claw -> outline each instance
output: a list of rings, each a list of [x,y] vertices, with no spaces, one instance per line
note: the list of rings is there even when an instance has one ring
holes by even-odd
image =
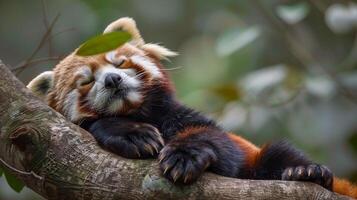
[[[173,178],[174,182],[176,182],[178,178],[178,171],[176,171]]]
[[[156,145],[152,145],[153,148],[155,149],[156,153],[159,153],[158,148],[157,149]]]
[[[170,166],[166,167],[163,173],[164,174],[166,174],[169,168],[169,167]]]
[[[190,179],[192,176],[192,172],[190,172],[185,176],[184,181],[184,183],[187,183],[188,179]]]
[[[309,178],[312,172],[311,168],[310,170],[309,168],[308,171],[307,176],[308,174]]]
[[[138,157],[141,157],[141,155],[138,149],[139,148],[135,148],[135,152]]]
[[[154,129],[154,133],[160,136],[161,136],[161,134],[157,128],[155,126]]]
[[[154,153],[150,145],[147,144],[143,147],[148,151],[149,151],[151,155],[154,155]]]
[[[288,172],[288,176],[291,176],[292,174],[292,169],[289,169]]]
[[[161,163],[164,159],[165,157],[160,154],[159,159],[159,163]]]
[[[161,134],[160,137],[158,139],[161,145],[164,146],[164,141],[161,137]]]
[[[184,179],[184,183],[187,183],[187,179],[188,181],[189,176],[186,176]]]

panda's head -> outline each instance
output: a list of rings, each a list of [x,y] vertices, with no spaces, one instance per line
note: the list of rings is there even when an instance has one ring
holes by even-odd
[[[160,63],[160,60],[169,57],[174,56],[177,54],[157,44],[145,43],[140,34],[133,19],[129,18],[121,18],[112,23],[105,29],[104,33],[120,30],[128,31],[131,34],[133,39],[129,42],[110,52],[92,56],[83,57],[76,55],[76,51],[71,54],[64,59],[51,71],[44,72],[32,80],[27,87],[40,97],[46,100],[49,105],[64,115],[73,122],[79,122],[82,118],[111,115],[124,115],[132,112],[143,104],[146,95],[155,89],[154,86],[161,83],[167,84],[168,78]]]

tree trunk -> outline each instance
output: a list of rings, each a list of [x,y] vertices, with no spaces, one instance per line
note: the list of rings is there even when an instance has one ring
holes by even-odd
[[[195,184],[188,186],[175,186],[159,174],[157,160],[132,160],[123,158],[101,149],[91,135],[82,129],[66,120],[63,116],[53,110],[31,94],[20,81],[19,82],[0,60],[0,156],[1,160],[0,165],[25,182],[27,186],[47,199],[149,199],[265,199],[349,199],[329,191],[315,184],[299,182],[244,180],[229,178],[207,173]]]

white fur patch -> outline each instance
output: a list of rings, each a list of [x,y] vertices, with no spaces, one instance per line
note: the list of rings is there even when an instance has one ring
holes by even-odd
[[[119,110],[122,109],[123,105],[124,104],[122,99],[116,99],[112,101],[109,106],[107,110],[108,113],[113,114],[118,113]]]
[[[146,72],[150,73],[153,78],[161,78],[162,76],[162,74],[159,68],[152,62],[148,59],[142,56],[136,55],[132,56],[131,57],[131,61],[136,64],[139,65],[144,68]]]
[[[104,81],[107,74],[112,73],[119,74],[121,77],[123,81],[123,84],[129,87],[133,87],[135,88],[140,86],[140,80],[134,77],[130,77],[127,73],[124,72],[128,72],[124,69],[118,69],[111,65],[109,65],[101,67],[101,69],[97,71],[96,75],[95,73],[96,80],[103,84],[104,87]]]
[[[116,68],[112,65],[109,64],[101,67],[94,75],[96,81],[89,93],[88,98],[92,107],[99,112],[106,112],[112,114],[118,113],[124,105],[123,99],[111,98],[113,94],[113,90],[105,88],[105,80],[106,76],[110,73],[114,73],[120,75],[122,79],[122,84],[134,91],[131,91],[125,96],[129,101],[135,103],[140,102],[142,97],[140,93],[135,92],[136,88],[140,88],[141,81],[135,76],[136,74],[135,70],[129,69],[124,69]]]
[[[134,91],[130,91],[127,95],[126,98],[132,103],[136,103],[141,102],[142,98],[142,95],[139,93]]]
[[[136,76],[136,72],[137,73],[135,69],[127,68],[129,69],[121,69],[121,71],[125,73],[129,76],[132,77]]]
[[[53,71],[46,71],[40,74],[28,83],[27,88],[28,88],[39,97],[43,99],[45,99],[46,95],[48,91],[43,91],[41,87],[41,85],[48,83],[48,89],[52,88],[53,84]]]
[[[83,83],[88,82],[88,81],[93,79],[93,77],[91,69],[87,66],[85,66],[87,65],[83,66],[76,71],[75,76],[79,76],[79,79],[77,81],[77,86],[81,85]]]
[[[167,59],[169,57],[173,57],[178,55],[177,53],[166,48],[158,44],[147,43],[142,46],[141,45],[141,50],[142,49],[152,55],[160,59]]]
[[[68,118],[73,122],[80,119],[80,115],[78,111],[78,104],[77,106],[78,98],[78,93],[75,89],[74,91],[72,91],[68,94],[67,95],[64,103],[64,107],[63,109],[64,111],[64,115]]]
[[[107,91],[102,83],[96,83],[92,88],[89,93],[88,98],[93,108],[98,111],[102,110],[106,105],[106,103],[108,100],[110,96],[110,92]]]

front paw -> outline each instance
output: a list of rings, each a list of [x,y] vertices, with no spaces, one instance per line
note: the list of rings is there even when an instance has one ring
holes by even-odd
[[[102,141],[102,145],[111,151],[121,156],[128,158],[152,158],[156,157],[164,145],[164,141],[161,135],[158,130],[154,127],[148,124],[141,123],[139,124],[132,124],[132,126],[124,128],[117,131],[121,133],[116,135],[111,135]]]
[[[301,181],[305,181],[312,182],[318,184],[327,189],[331,190],[332,188],[333,178],[333,174],[326,166],[313,164],[312,165],[304,166],[290,167],[285,169],[282,175],[282,180]]]
[[[217,160],[217,157],[213,149],[208,145],[204,143],[194,142],[196,143],[182,142],[172,142],[164,147],[161,151],[159,156],[160,168],[164,176],[170,180],[176,183],[190,184],[199,178],[206,168],[207,170],[211,163]]]

